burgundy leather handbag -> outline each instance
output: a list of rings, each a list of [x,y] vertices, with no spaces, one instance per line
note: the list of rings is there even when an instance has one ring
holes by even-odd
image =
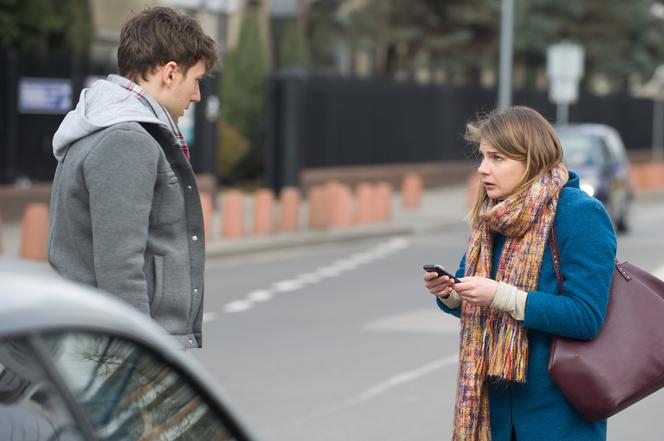
[[[605,419],[664,387],[664,281],[627,262],[616,262],[613,273],[607,312],[603,326],[593,340],[585,341],[554,337],[551,348],[548,369],[550,375],[565,396],[586,421],[593,421]],[[558,281],[559,294],[563,293],[563,279],[560,269],[559,252],[555,235],[555,228],[551,229],[550,239],[554,268]]]

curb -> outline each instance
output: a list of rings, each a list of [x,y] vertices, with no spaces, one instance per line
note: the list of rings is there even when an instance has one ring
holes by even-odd
[[[402,235],[413,236],[439,232],[446,228],[466,225],[463,221],[434,222],[426,225],[410,225],[402,223],[383,225],[362,226],[316,231],[306,231],[295,233],[283,233],[260,237],[249,237],[216,241],[206,245],[206,258],[217,258],[251,254],[269,251],[289,249],[308,246],[347,242],[370,239],[397,236]]]
[[[462,228],[468,225],[465,219],[462,215],[459,219],[424,223],[399,221],[389,224],[362,226],[354,226],[343,228],[301,231],[292,233],[278,233],[270,235],[217,240],[206,245],[206,258],[220,258],[278,250],[283,250],[301,247],[328,244],[402,235],[415,236],[439,233],[448,228]],[[644,201],[660,201],[664,199],[664,189],[649,189],[636,192],[634,196],[635,200]]]
[[[634,200],[639,201],[654,201],[664,199],[664,188],[653,188],[651,189],[644,189],[636,191],[634,195]]]

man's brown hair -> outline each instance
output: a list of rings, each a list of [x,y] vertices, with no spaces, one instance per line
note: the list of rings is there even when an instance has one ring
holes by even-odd
[[[185,74],[190,68],[201,60],[205,62],[206,72],[210,71],[216,66],[218,59],[216,45],[213,39],[204,33],[198,21],[172,8],[164,7],[155,7],[146,9],[128,20],[121,29],[120,44],[117,52],[119,74],[136,82],[140,78],[147,81],[147,75],[159,66],[172,61],[176,62]]]

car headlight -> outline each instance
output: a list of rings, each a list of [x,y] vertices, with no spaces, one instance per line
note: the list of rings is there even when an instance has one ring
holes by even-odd
[[[580,185],[580,189],[587,193],[588,195],[592,197],[594,196],[596,192],[596,188],[592,184],[587,181],[583,180],[581,180]]]

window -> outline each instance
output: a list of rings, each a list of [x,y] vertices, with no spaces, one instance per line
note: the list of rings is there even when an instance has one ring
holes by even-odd
[[[578,167],[602,165],[606,161],[607,157],[606,147],[600,139],[594,136],[589,135],[564,132],[560,134],[560,138],[564,153],[565,163],[571,167]]]
[[[28,339],[24,338],[0,339],[0,441],[44,441],[48,440],[73,441],[83,441],[83,437],[56,385],[51,381],[38,357],[34,353]],[[60,349],[52,346],[51,350],[56,354]]]
[[[118,440],[127,441],[150,440],[170,441],[231,440],[235,439],[223,425],[219,415],[211,409],[181,375],[148,350],[127,340],[106,335],[78,332],[68,332],[45,337],[48,347],[55,348],[51,352],[55,365],[74,396],[78,400],[88,417],[99,440]]]

